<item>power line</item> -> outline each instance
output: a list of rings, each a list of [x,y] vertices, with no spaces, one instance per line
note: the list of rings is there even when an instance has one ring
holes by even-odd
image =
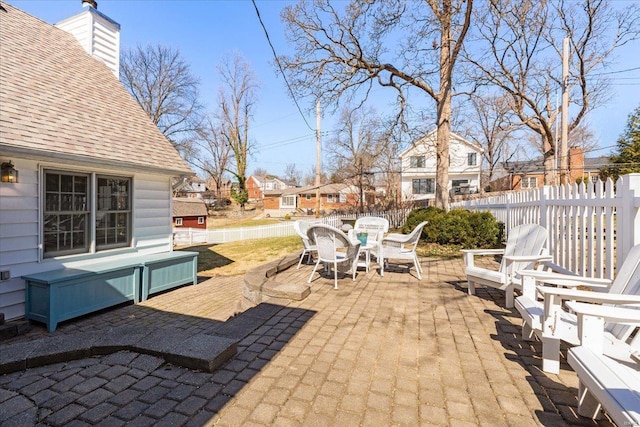
[[[632,71],[640,70],[640,67],[636,67],[632,68],[621,70],[606,72],[599,73],[595,73],[590,76],[593,76],[608,75],[615,74],[624,73]]]
[[[274,57],[277,65],[282,75],[291,96],[296,106],[306,125],[310,130],[315,131],[315,129],[311,128],[305,117],[299,104],[287,79],[282,66],[280,62],[265,25],[262,19],[258,8],[255,0],[252,0],[252,4],[253,4],[258,18]]]

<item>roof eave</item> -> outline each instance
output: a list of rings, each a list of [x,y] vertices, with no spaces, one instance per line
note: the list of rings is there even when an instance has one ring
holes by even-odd
[[[164,175],[180,176],[183,175],[196,175],[193,171],[188,168],[183,168],[167,166],[163,168],[130,162],[124,162],[110,159],[106,159],[63,153],[58,153],[45,150],[37,150],[30,148],[13,147],[5,145],[0,145],[0,150],[6,155],[14,155],[24,158],[34,160],[46,160],[53,159],[58,160],[62,163],[72,165],[78,164],[87,165],[92,165],[109,168],[128,170],[139,172],[160,173]]]

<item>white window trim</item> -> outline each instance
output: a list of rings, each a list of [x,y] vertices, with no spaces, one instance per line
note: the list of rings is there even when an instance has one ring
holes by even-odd
[[[199,216],[198,219],[198,224],[201,225],[205,223],[205,218],[201,216]]]
[[[295,194],[290,196],[281,196],[280,199],[280,208],[283,209],[295,209],[296,207],[296,198]],[[290,199],[294,202],[291,204],[287,204],[283,203],[288,199]]]
[[[38,257],[39,261],[43,261],[74,257],[84,257],[98,253],[102,253],[124,251],[129,251],[134,245],[135,240],[134,231],[134,223],[135,213],[134,209],[135,201],[135,184],[133,176],[119,173],[98,172],[88,171],[81,168],[61,168],[51,164],[39,164],[38,170],[39,174],[39,184],[38,195],[39,199],[38,218],[38,238],[39,244]],[[89,223],[87,227],[88,245],[87,250],[83,252],[45,256],[44,219],[45,213],[46,191],[46,173],[47,171],[71,174],[88,175],[88,187]],[[96,235],[98,204],[98,178],[110,177],[128,179],[130,184],[129,193],[129,241],[128,245],[101,248],[97,249]]]
[[[176,226],[182,226],[183,224],[183,218],[179,217],[177,219],[176,217],[175,223],[176,221]]]

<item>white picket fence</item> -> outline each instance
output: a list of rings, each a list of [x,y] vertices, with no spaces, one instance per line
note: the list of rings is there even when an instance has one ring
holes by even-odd
[[[476,211],[489,211],[500,221],[505,224],[506,232],[512,227],[525,223],[537,223],[549,229],[549,246],[555,262],[573,271],[587,276],[614,278],[615,271],[631,248],[640,242],[640,174],[630,174],[621,177],[614,186],[613,181],[577,184],[555,187],[550,186],[453,203],[451,208],[463,208]]]
[[[210,229],[182,228],[174,228],[173,233],[174,245],[179,246],[184,246],[198,244],[218,244],[244,240],[292,236],[296,234],[293,225],[294,221],[282,221],[281,223],[248,227]],[[326,217],[318,221],[335,226],[341,226],[341,219],[338,217]]]
[[[236,241],[276,237],[283,237],[295,235],[296,233],[293,227],[293,221],[284,221],[275,224],[247,227],[214,229],[178,228],[173,228],[173,244],[176,246],[185,246],[199,244],[218,244]],[[341,227],[344,221],[349,220],[355,221],[360,214],[347,214],[345,215],[333,215],[318,219],[312,217],[308,218],[301,217],[310,221],[316,221],[336,227]],[[385,217],[389,220],[393,227],[404,224],[408,210],[407,209],[390,212],[379,212],[363,214],[370,216],[380,216]]]

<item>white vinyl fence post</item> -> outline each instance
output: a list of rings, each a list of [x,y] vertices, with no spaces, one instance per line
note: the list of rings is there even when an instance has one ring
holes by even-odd
[[[632,247],[640,243],[640,217],[638,208],[640,205],[640,173],[633,173],[619,177],[616,187],[616,194],[619,209],[616,214],[616,265],[620,266]]]

